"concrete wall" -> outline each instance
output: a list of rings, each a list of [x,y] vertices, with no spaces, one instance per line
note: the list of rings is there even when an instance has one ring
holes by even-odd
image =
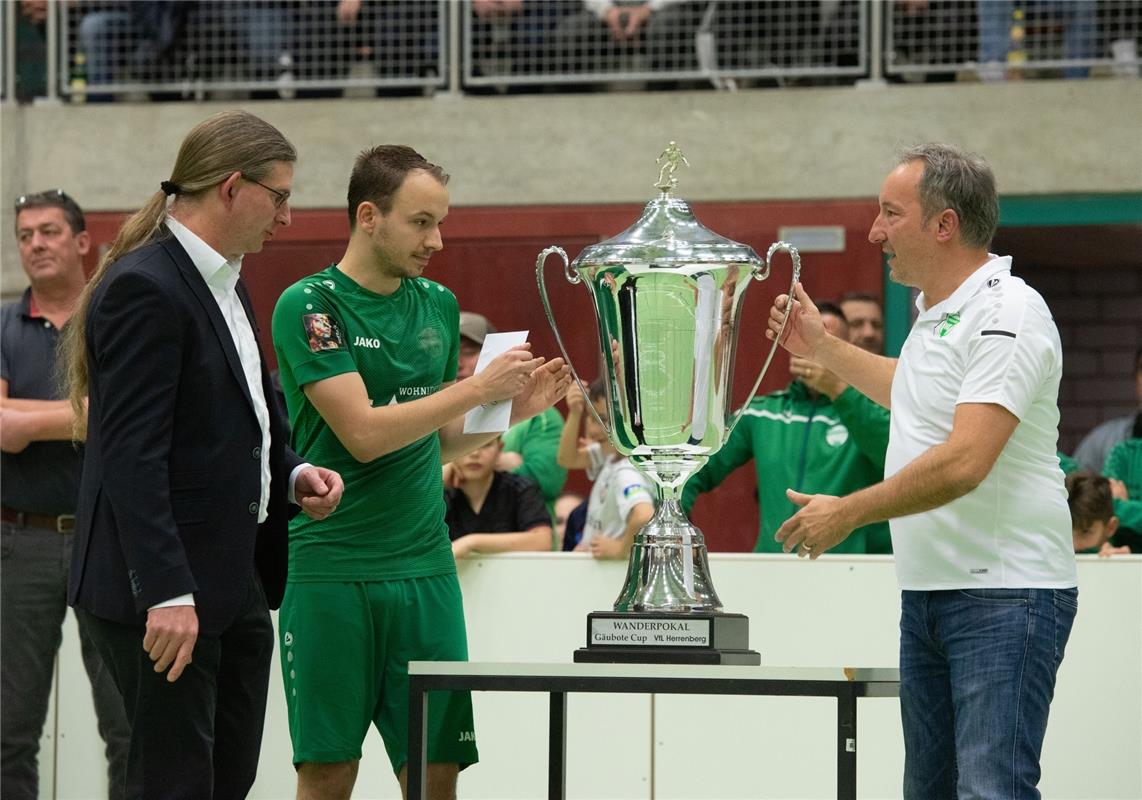
[[[646,201],[658,174],[654,161],[669,140],[677,140],[693,166],[680,175],[680,195],[690,200],[758,200],[875,197],[896,145],[942,139],[981,152],[993,163],[1003,194],[1142,191],[1142,80],[1107,80],[740,91],[736,93],[632,93],[249,103],[247,107],[280,127],[297,146],[301,155],[294,195],[298,208],[341,208],[353,156],[369,144],[407,142],[453,173],[452,200],[458,206]],[[5,200],[0,220],[4,294],[24,286],[13,248],[11,199],[25,191],[64,186],[86,209],[99,210],[136,209],[169,173],[181,138],[200,118],[232,104],[197,104],[9,106],[0,108],[2,130],[0,194]]]
[[[691,800],[835,797],[835,701],[819,698],[571,694],[568,703],[568,794],[586,800]],[[1128,800],[1142,795],[1142,556],[1079,557],[1079,611],[1058,679],[1042,761],[1041,792],[1054,800]],[[792,557],[716,554],[710,556],[711,574],[726,609],[749,616],[751,644],[768,667],[883,667],[897,664],[899,601],[891,557],[826,557],[814,563]],[[472,661],[569,663],[573,650],[584,644],[587,612],[609,608],[622,583],[625,563],[593,561],[583,554],[516,554],[468,559],[459,565]],[[460,796],[490,800],[524,800],[543,796],[546,784],[547,700],[542,694],[480,692],[473,696],[481,762],[460,776]],[[57,776],[54,798],[80,800],[99,796],[105,771],[74,629],[70,624],[61,660],[58,727],[45,732],[40,773]],[[863,798],[899,798],[904,755],[897,700],[866,699],[858,703],[858,795]],[[271,800],[293,797],[295,784],[280,669],[275,656],[259,775],[250,797]],[[355,798],[396,798],[400,795],[377,733],[368,732]],[[54,797],[47,780],[40,798]]]

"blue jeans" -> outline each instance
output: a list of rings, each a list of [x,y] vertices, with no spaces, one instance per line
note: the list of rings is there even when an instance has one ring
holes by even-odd
[[[941,591],[903,591],[900,629],[901,710],[905,748],[904,793],[905,800],[1038,800],[1039,763],[1056,676],[1077,610],[1078,589],[966,589]]]

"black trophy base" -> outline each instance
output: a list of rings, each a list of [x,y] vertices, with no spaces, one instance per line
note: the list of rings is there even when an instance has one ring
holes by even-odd
[[[645,663],[709,665],[720,664],[755,666],[760,664],[760,653],[749,649],[748,634],[748,618],[743,614],[646,612],[592,612],[587,617],[587,646],[574,651],[573,660],[577,663]]]

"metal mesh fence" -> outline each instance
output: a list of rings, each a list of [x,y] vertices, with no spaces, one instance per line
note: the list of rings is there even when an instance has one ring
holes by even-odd
[[[571,0],[525,0],[520,4],[473,0],[464,16],[464,83],[471,86],[610,82],[624,80],[723,80],[728,79],[860,76],[867,70],[867,3],[854,0],[789,0],[781,3],[775,0],[687,0],[654,4]]]
[[[928,0],[924,2],[892,2],[885,26],[886,51],[884,68],[888,74],[920,77],[951,73],[987,81],[1033,76],[1078,78],[1090,76],[1092,68],[1120,76],[1137,76],[1140,38],[1142,34],[1142,4],[1135,0]]]
[[[265,97],[338,96],[549,87],[560,89],[625,82],[683,87],[844,83],[881,71],[873,44],[883,47],[883,71],[893,80],[974,79],[1138,74],[1142,5],[1138,0],[651,0],[309,0],[166,0],[126,2],[103,0],[57,0],[48,6],[57,23],[54,91],[74,101],[133,97],[198,99],[238,90]],[[5,15],[17,4],[4,0]]]
[[[104,0],[81,0],[66,7],[61,28],[60,71],[66,78],[60,92],[75,99],[100,99],[129,93],[156,92],[201,98],[206,92],[246,90],[289,98],[301,91],[346,90],[368,93],[379,88],[417,88],[428,90],[445,85],[446,75],[448,4],[443,0],[221,0],[146,2],[108,2]]]

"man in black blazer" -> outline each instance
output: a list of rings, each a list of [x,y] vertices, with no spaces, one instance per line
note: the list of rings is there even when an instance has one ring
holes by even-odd
[[[69,592],[70,602],[91,621],[100,651],[120,690],[133,727],[127,779],[146,798],[244,798],[256,776],[274,638],[268,609],[279,606],[286,576],[287,526],[291,499],[317,519],[334,511],[344,488],[338,473],[305,464],[287,447],[287,430],[259,350],[249,298],[239,276],[242,255],[254,252],[290,221],[289,197],[295,156],[291,144],[272,126],[245,112],[225,112],[200,123],[184,141],[169,182],[123,228],[80,302],[69,355],[72,405],[88,400],[87,440]]]

